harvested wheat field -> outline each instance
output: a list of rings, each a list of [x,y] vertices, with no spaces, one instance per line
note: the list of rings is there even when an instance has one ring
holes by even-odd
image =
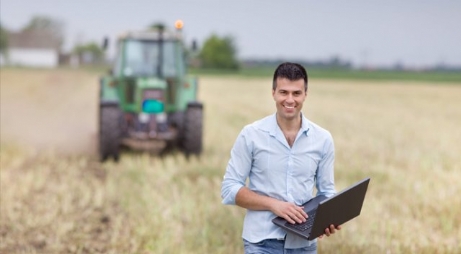
[[[242,126],[275,111],[271,95],[271,79],[207,76],[200,78],[200,97],[205,106],[205,150],[201,157],[187,160],[182,154],[173,152],[161,157],[145,154],[123,153],[119,163],[109,162],[102,164],[97,161],[97,109],[98,73],[80,70],[1,69],[1,162],[0,253],[242,253],[241,232],[244,210],[236,207],[222,205],[220,195],[221,181],[233,142]],[[443,84],[387,81],[359,81],[319,80],[311,76],[309,92],[303,111],[310,119],[331,131],[336,145],[336,183],[339,190],[366,176],[372,178],[361,215],[343,226],[342,230],[331,237],[319,240],[319,253],[461,253],[461,156],[461,84]]]

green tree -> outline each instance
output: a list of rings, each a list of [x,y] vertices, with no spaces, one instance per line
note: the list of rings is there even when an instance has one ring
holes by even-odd
[[[238,70],[239,66],[236,56],[237,52],[233,37],[227,36],[220,38],[216,34],[212,34],[205,42],[199,54],[200,61],[203,68],[229,69],[234,70]]]
[[[73,53],[74,53],[79,56],[80,60],[82,60],[84,64],[85,63],[99,63],[103,61],[104,59],[104,50],[96,43],[93,42],[85,44],[74,46]]]
[[[6,54],[8,47],[8,34],[7,32],[0,23],[0,53]]]

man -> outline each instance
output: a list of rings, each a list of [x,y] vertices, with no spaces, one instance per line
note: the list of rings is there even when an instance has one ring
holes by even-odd
[[[276,68],[273,78],[272,95],[276,105],[276,113],[244,127],[237,138],[231,152],[231,156],[223,179],[221,193],[224,204],[234,204],[247,209],[243,227],[243,237],[245,253],[316,253],[317,247],[316,240],[310,241],[286,232],[270,221],[277,216],[281,216],[291,223],[301,223],[306,221],[307,215],[300,205],[306,202],[313,197],[314,183],[317,189],[317,195],[331,196],[335,194],[334,177],[334,146],[331,134],[326,130],[307,119],[301,112],[307,93],[308,84],[306,71],[301,65],[294,63],[283,63]],[[324,231],[328,237],[341,227],[332,225]],[[250,180],[247,188],[246,183],[247,178]]]

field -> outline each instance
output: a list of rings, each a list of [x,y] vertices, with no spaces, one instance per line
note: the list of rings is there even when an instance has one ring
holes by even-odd
[[[240,76],[204,76],[200,78],[200,97],[205,105],[205,150],[201,157],[188,159],[176,152],[161,157],[145,154],[123,153],[120,162],[99,163],[96,155],[97,133],[97,92],[98,72],[78,70],[50,70],[2,69],[0,77],[1,86],[0,213],[0,253],[242,253],[241,230],[244,212],[241,208],[222,205],[220,195],[221,181],[233,142],[244,125],[274,112],[275,106],[271,97],[271,78],[247,78]],[[331,237],[319,240],[319,253],[461,253],[461,130],[461,83],[319,79],[311,76],[309,92],[303,111],[308,118],[331,131],[336,145],[336,181],[337,191],[368,175],[372,178],[361,215],[343,226],[342,230]]]

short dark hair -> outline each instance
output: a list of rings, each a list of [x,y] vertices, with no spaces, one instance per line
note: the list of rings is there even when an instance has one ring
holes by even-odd
[[[295,81],[301,79],[305,80],[304,81],[304,85],[305,91],[307,91],[308,85],[308,76],[306,71],[304,67],[299,64],[295,63],[288,62],[284,62],[277,67],[274,73],[273,80],[273,90],[275,90],[277,85],[276,82],[277,78],[285,78],[291,81]]]

